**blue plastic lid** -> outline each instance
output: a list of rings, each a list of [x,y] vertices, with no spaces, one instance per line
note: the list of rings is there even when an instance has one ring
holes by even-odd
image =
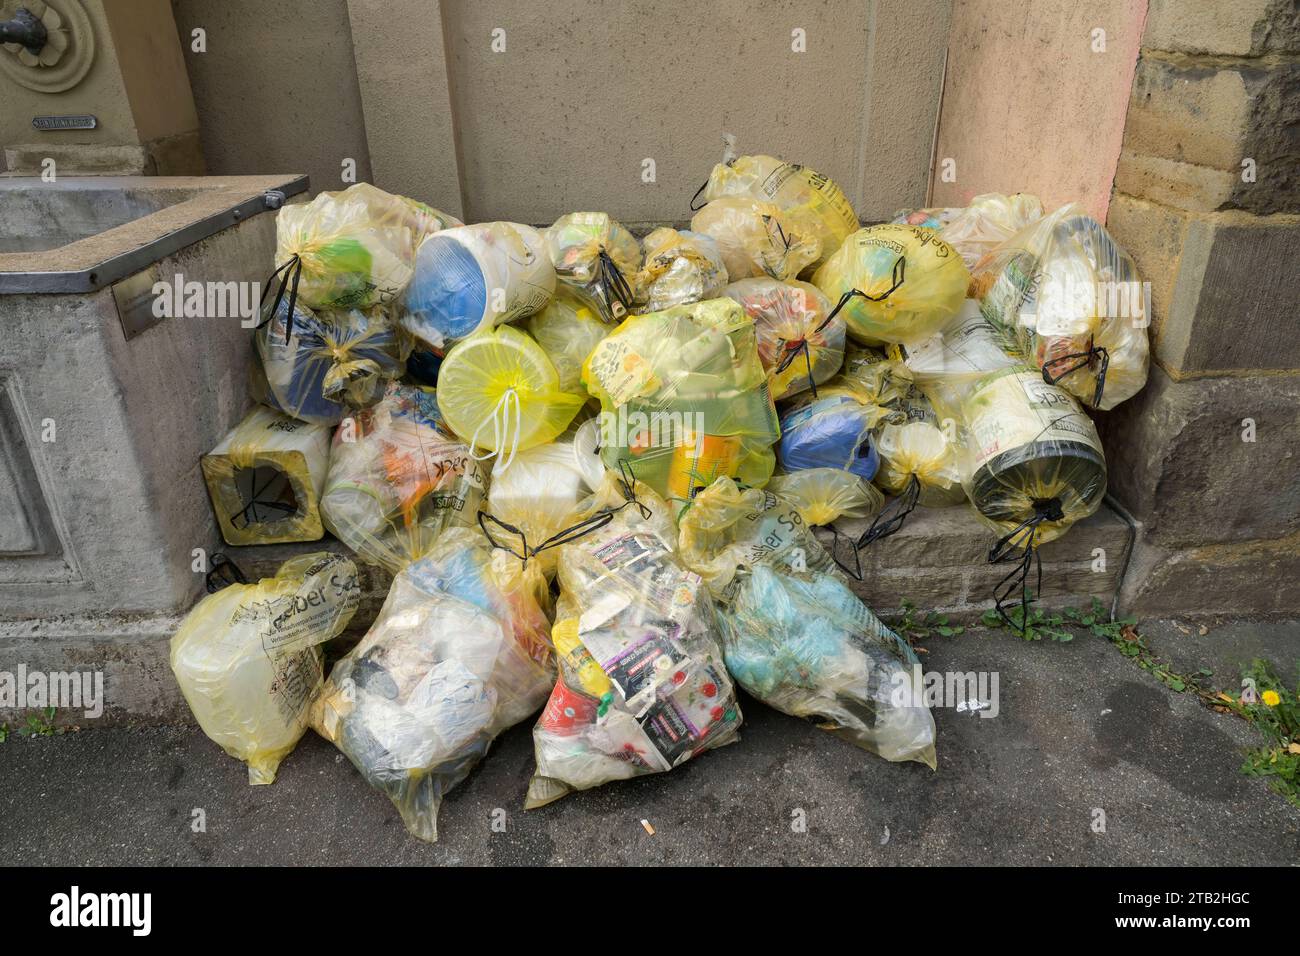
[[[466,337],[478,328],[486,312],[487,294],[485,280],[477,261],[469,249],[454,239],[433,234],[422,243],[417,254],[414,273],[406,294],[406,306],[414,322],[431,330],[430,340],[454,340]]]

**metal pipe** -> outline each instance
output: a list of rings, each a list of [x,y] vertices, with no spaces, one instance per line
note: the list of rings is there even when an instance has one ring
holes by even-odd
[[[33,54],[38,54],[47,42],[48,35],[44,23],[29,10],[24,7],[19,9],[11,20],[0,22],[0,43],[18,43]]]

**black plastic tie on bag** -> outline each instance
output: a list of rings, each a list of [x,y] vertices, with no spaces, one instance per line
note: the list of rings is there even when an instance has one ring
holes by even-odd
[[[636,497],[636,478],[630,462],[625,459],[619,459],[618,465],[620,475],[619,484],[626,501],[618,510],[627,505],[632,505],[636,507],[644,520],[649,520],[653,514],[652,510]]]
[[[883,509],[876,516],[871,525],[856,542],[855,547],[860,549],[900,531],[908,517],[918,505],[921,488],[919,478],[913,473],[901,494],[896,497]]]
[[[1035,593],[1041,593],[1042,581],[1041,557],[1034,545],[1038,528],[1044,521],[1063,521],[1064,515],[1059,499],[1052,498],[1034,501],[1034,514],[998,540],[987,556],[989,564],[1015,562],[1015,566],[994,588],[995,610],[1007,626],[1024,635],[1028,625],[1029,590],[1026,584],[1031,569],[1036,566],[1037,578]],[[1005,609],[1004,603],[1018,591],[1021,597],[1021,622],[1018,628]]]
[[[776,375],[782,373],[790,366],[799,354],[803,355],[806,363],[807,377],[813,400],[818,397],[816,384],[811,363],[810,348],[807,337],[799,339],[783,342],[783,355],[775,370]]]
[[[699,187],[690,201],[689,207],[692,212],[698,211],[707,205],[707,201],[697,206],[695,203],[696,201],[708,186],[709,182],[707,179],[706,182]]]
[[[213,594],[232,584],[247,585],[248,581],[246,577],[236,564],[223,553],[217,553],[211,557],[210,568],[205,577],[205,589],[208,594]]]
[[[841,533],[833,523],[827,526],[833,536],[832,544],[830,553],[833,560],[838,567],[854,580],[862,583],[863,577],[861,565],[860,550],[856,542],[848,536]],[[849,548],[854,560],[854,568],[850,567],[840,560],[839,555],[841,539],[849,542]]]
[[[633,300],[631,288],[617,265],[603,247],[598,254],[599,269],[598,275],[606,305],[614,318],[619,319],[630,310]]]
[[[506,551],[525,563],[543,551],[571,542],[606,525],[612,520],[617,509],[600,512],[556,533],[535,546],[529,546],[524,530],[514,525],[504,522],[484,510],[480,509],[477,514],[479,526],[493,548]],[[518,536],[520,549],[516,549],[498,539],[488,526],[489,522],[508,534]]]
[[[1093,408],[1100,408],[1109,362],[1109,353],[1105,347],[1094,345],[1090,339],[1089,348],[1083,352],[1071,353],[1059,356],[1045,363],[1042,367],[1042,377],[1047,384],[1055,386],[1063,379],[1074,372],[1084,368],[1091,368],[1099,358],[1096,388],[1092,403]],[[1071,361],[1076,363],[1061,371],[1054,374],[1049,370],[1056,366]]]
[[[477,519],[481,530],[493,548],[506,551],[525,563],[543,551],[570,543],[609,524],[619,512],[630,505],[637,507],[644,519],[648,520],[652,515],[651,509],[635,497],[635,479],[628,464],[620,460],[620,473],[625,476],[620,480],[621,490],[627,500],[622,505],[602,510],[552,535],[537,545],[529,546],[525,530],[499,519],[483,509],[478,510]],[[520,547],[518,551],[501,540],[488,527],[489,523],[508,534],[518,537]]]
[[[894,265],[891,276],[892,284],[886,291],[878,295],[870,295],[856,288],[848,289],[841,297],[824,322],[818,327],[819,331],[833,319],[852,298],[859,297],[872,302],[880,302],[887,299],[905,283],[905,274],[906,260],[905,256],[899,256]]]
[[[285,338],[286,345],[291,338],[302,267],[301,257],[295,253],[283,264],[274,270],[268,278],[263,288],[259,305],[265,301],[268,292],[276,277],[280,277],[275,298],[271,308],[258,327],[270,321],[276,314],[287,289],[289,293]]]

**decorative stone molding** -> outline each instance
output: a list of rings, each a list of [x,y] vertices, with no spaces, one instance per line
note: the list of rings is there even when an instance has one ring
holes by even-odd
[[[0,44],[0,72],[23,87],[37,92],[56,93],[73,88],[84,78],[94,60],[95,38],[90,19],[79,0],[10,0],[0,14],[0,19],[12,17],[20,7],[24,7],[43,22],[47,32],[46,44],[35,53],[16,43]]]

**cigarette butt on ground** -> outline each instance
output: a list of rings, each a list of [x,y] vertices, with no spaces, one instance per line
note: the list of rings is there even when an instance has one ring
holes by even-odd
[[[642,826],[648,834],[652,836],[655,835],[655,828],[646,819],[642,819],[640,822]]]

